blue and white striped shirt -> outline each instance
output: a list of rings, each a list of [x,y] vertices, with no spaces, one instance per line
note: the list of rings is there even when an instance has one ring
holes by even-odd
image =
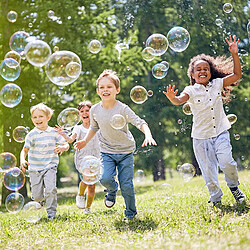
[[[49,126],[48,126],[46,130],[40,130],[36,127],[29,132],[26,137],[24,147],[28,148],[29,149],[28,154],[29,170],[33,171],[37,171],[51,168],[57,166],[59,162],[59,155],[54,153],[54,149],[56,145],[65,143],[66,142],[64,138],[54,130],[55,129]]]

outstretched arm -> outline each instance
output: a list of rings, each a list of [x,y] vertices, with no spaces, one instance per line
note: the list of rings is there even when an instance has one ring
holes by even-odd
[[[65,130],[59,126],[57,124],[55,130],[55,131],[64,137],[65,140],[69,143],[75,142],[74,141],[76,138],[77,134],[75,133],[71,136],[69,136],[67,135]]]
[[[241,78],[242,74],[240,60],[238,54],[238,48],[239,38],[236,42],[236,36],[234,35],[232,40],[231,34],[229,37],[229,41],[227,38],[225,39],[229,46],[229,51],[231,52],[233,59],[234,67],[233,74],[227,76],[223,78],[223,87],[229,86]]]
[[[74,145],[74,149],[79,152],[82,148],[86,146],[89,141],[95,136],[96,132],[94,130],[90,129],[89,129],[87,134],[86,135],[83,140],[78,141],[73,144]]]
[[[154,145],[156,146],[157,144],[153,138],[150,130],[147,124],[145,123],[143,123],[140,129],[145,135],[145,137],[144,141],[142,145],[142,147],[149,145]]]
[[[28,154],[29,149],[26,147],[24,147],[21,152],[20,157],[20,166],[22,171],[24,172],[26,171],[26,167],[30,164],[26,161],[26,158]]]
[[[175,90],[175,85],[173,85],[173,88],[171,85],[167,86],[166,91],[167,89],[166,93],[164,90],[163,93],[174,105],[180,105],[184,103],[189,100],[189,95],[185,93],[183,93],[179,96],[176,96],[178,91],[178,89]]]

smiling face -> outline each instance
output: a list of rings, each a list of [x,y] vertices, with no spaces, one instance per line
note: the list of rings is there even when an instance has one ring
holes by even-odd
[[[206,85],[209,81],[211,77],[211,73],[210,66],[207,61],[202,60],[198,60],[200,61],[195,62],[193,71],[192,76],[196,83]]]
[[[83,106],[79,111],[79,116],[83,124],[86,124],[90,122],[90,119],[89,114],[90,108],[86,105],[87,106]]]
[[[37,109],[35,109],[31,115],[31,117],[32,121],[36,128],[38,128],[40,130],[46,130],[48,126],[48,121],[49,121],[51,117],[46,115],[44,111]]]
[[[105,76],[106,77],[101,78],[98,83],[97,89],[97,93],[103,101],[111,101],[116,99],[116,95],[120,92],[120,88],[116,88],[115,84],[113,83],[109,77]]]

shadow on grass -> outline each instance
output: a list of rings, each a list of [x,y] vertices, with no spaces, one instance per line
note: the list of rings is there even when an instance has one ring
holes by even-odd
[[[232,213],[237,215],[240,216],[244,214],[247,214],[250,210],[250,204],[248,201],[247,203],[241,204],[235,203],[237,204],[231,205],[223,205],[219,208],[217,209],[220,210],[222,213],[222,215],[229,214],[231,214]]]

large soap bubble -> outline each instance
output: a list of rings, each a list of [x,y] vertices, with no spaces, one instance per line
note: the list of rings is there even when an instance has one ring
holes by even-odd
[[[18,31],[12,35],[10,39],[9,44],[10,48],[15,51],[22,55],[24,54],[24,51],[26,44],[27,46],[29,34],[23,31]]]
[[[7,84],[2,88],[2,89],[0,93],[0,99],[3,105],[4,105],[7,107],[12,108],[16,106],[21,102],[22,98],[22,92],[21,88],[18,85],[11,83]]]
[[[237,120],[237,116],[234,114],[228,114],[227,116],[228,120],[232,126]]]
[[[79,76],[81,71],[75,76],[69,76],[66,71],[66,68],[69,63],[75,62],[80,65],[80,69],[81,67],[81,62],[79,57],[74,53],[70,51],[58,51],[54,53],[53,53],[49,59],[49,60],[45,67],[45,71],[47,76],[50,80],[50,81],[59,86],[66,86],[72,83],[76,80],[77,80]]]
[[[5,58],[2,62],[0,66],[0,74],[5,80],[10,81],[14,81],[19,77],[21,70],[20,64],[14,59],[12,58]]]
[[[21,143],[25,141],[25,138],[28,133],[28,131],[26,127],[22,126],[17,126],[13,131],[13,137],[15,141]]]
[[[145,102],[148,98],[148,94],[146,89],[142,86],[138,85],[134,87],[133,87],[130,92],[130,97],[133,102],[137,104],[141,104]]]
[[[184,182],[187,182],[191,180],[194,176],[196,172],[194,166],[192,164],[188,163],[184,163],[184,164],[180,166],[179,171],[183,178]]]
[[[35,40],[30,42],[26,45],[24,52],[26,57],[26,58],[30,64],[31,64],[37,67],[41,67],[45,65],[49,60],[49,58],[51,55],[51,50],[49,46],[46,42],[39,40]]]
[[[123,128],[126,124],[126,119],[120,114],[116,114],[114,115],[113,115],[110,121],[110,125],[115,129],[119,129],[118,130]]]
[[[173,28],[168,32],[167,37],[169,43],[169,47],[176,52],[181,52],[185,50],[188,46],[190,42],[190,35],[188,31],[185,28],[176,26],[178,27],[176,27]]]
[[[16,167],[17,161],[16,157],[11,153],[7,152],[5,152],[0,154],[0,170],[2,171],[6,171],[14,167]]]
[[[25,221],[29,222],[30,223],[34,223],[38,222],[41,218],[43,213],[43,207],[38,202],[34,201],[31,201],[24,205],[24,206],[22,210],[21,214]]]
[[[79,169],[80,175],[81,173],[80,177],[83,182],[88,185],[92,185],[98,182],[100,178],[102,170],[102,165],[101,160],[93,156],[85,156],[82,161],[82,164]]]
[[[21,193],[16,192],[14,193],[12,193],[7,196],[5,202],[5,206],[7,210],[11,213],[16,213],[20,211],[23,207],[24,203],[24,199],[23,195],[19,194]]]
[[[4,184],[6,188],[12,191],[16,191],[23,187],[25,182],[25,178],[24,174],[19,168],[15,167],[13,167],[6,172],[4,176]]]
[[[99,41],[95,39],[93,40],[89,43],[88,48],[90,52],[96,54],[101,50],[102,46],[100,42],[101,41]]]
[[[8,12],[7,16],[7,20],[12,23],[16,22],[17,20],[18,15],[16,11],[11,10],[11,11]]]
[[[79,110],[75,108],[67,108],[60,112],[60,113],[57,118],[57,122],[59,126],[65,129],[69,129],[73,127],[79,123],[80,121],[79,114]]]
[[[158,63],[154,65],[152,69],[152,74],[156,79],[160,79],[164,78],[167,74],[168,70],[168,67],[163,63]]]
[[[150,47],[147,47],[143,49],[142,54],[143,59],[147,61],[152,61],[155,57],[155,51],[154,49]]]
[[[7,52],[4,58],[4,59],[9,58],[11,58],[17,61],[19,65],[21,62],[21,58],[20,54],[15,51],[11,50],[12,51]]]
[[[168,41],[166,37],[164,35],[160,34],[152,34],[146,41],[146,47],[150,47],[154,49],[154,56],[160,56],[164,54],[167,51],[168,47]]]
[[[184,113],[184,114],[188,115],[192,115],[192,111],[189,103],[185,103],[182,108],[182,109]]]

